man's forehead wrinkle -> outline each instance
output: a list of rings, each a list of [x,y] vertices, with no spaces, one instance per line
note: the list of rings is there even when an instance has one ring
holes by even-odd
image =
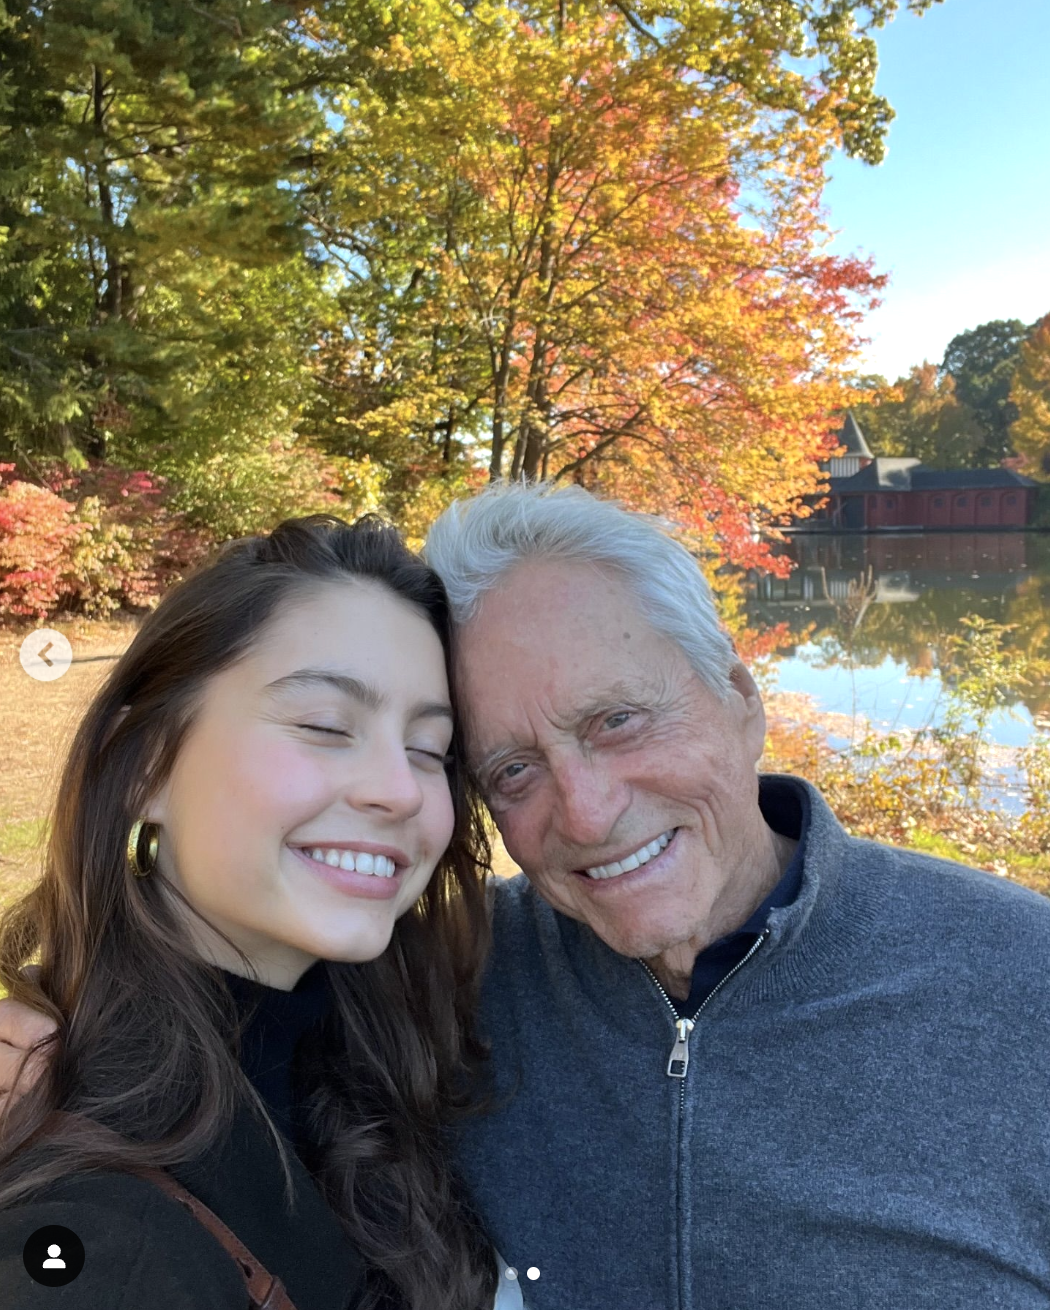
[[[623,575],[615,567],[598,560],[581,558],[574,555],[542,550],[537,550],[523,556],[505,568],[490,590],[506,593],[514,590],[514,582],[533,577],[537,574],[546,574],[545,587],[550,589],[552,573],[556,578],[560,574],[569,586],[573,584],[575,573],[580,572],[599,578],[624,581]]]

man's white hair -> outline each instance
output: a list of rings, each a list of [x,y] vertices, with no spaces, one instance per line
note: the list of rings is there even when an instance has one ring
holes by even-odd
[[[520,562],[536,558],[595,565],[618,575],[630,591],[639,610],[654,629],[677,644],[698,676],[724,701],[730,689],[730,674],[737,660],[731,641],[720,622],[707,581],[690,553],[670,536],[662,519],[626,510],[617,502],[600,500],[578,486],[554,487],[549,484],[495,483],[469,499],[454,502],[432,525],[424,549],[425,558],[441,577],[448,593],[454,622],[462,627],[474,616],[483,596]]]

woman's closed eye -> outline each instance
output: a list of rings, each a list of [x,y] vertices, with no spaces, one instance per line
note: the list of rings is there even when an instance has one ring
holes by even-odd
[[[407,746],[408,752],[420,758],[423,763],[428,766],[432,765],[441,768],[447,767],[452,763],[453,757],[450,752],[442,752],[428,747],[418,746]]]
[[[296,725],[300,729],[318,733],[345,737],[350,734],[344,729],[315,724],[305,723],[301,723]]]
[[[405,747],[406,753],[443,768],[452,763],[452,754],[435,746],[410,744]],[[347,729],[320,724],[303,722],[295,725],[301,730],[336,738],[350,738],[353,734]]]

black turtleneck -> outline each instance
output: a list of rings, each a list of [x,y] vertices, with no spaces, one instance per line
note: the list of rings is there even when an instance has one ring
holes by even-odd
[[[306,1140],[301,1105],[293,1093],[293,1068],[297,1047],[305,1034],[324,1019],[332,1007],[332,996],[324,961],[318,961],[304,973],[292,990],[282,990],[223,971],[224,976],[242,1017],[248,1021],[241,1038],[241,1065],[250,1082],[263,1100],[277,1127],[300,1151]]]
[[[324,1020],[334,1003],[324,962],[310,967],[291,991],[283,991],[222,971],[245,1025],[241,1041],[241,1065],[276,1125],[297,1151],[288,1159],[296,1195],[291,1209],[285,1200],[285,1180],[271,1140],[254,1115],[244,1107],[237,1113],[228,1136],[204,1157],[172,1171],[181,1182],[221,1217],[270,1272],[280,1277],[298,1310],[354,1310],[364,1293],[365,1265],[301,1157],[306,1142],[301,1101],[294,1093],[296,1052],[305,1036]]]

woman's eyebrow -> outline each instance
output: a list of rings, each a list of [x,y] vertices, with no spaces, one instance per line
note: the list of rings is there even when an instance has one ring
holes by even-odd
[[[386,702],[386,697],[374,686],[349,675],[319,669],[301,669],[270,682],[263,690],[268,694],[277,694],[291,688],[321,684],[329,686],[357,701],[371,710],[379,710]]]
[[[263,692],[272,696],[290,688],[320,684],[331,687],[372,711],[377,711],[387,706],[388,700],[385,694],[373,685],[350,675],[316,669],[301,669],[283,676],[266,685]],[[449,703],[424,701],[413,706],[410,716],[413,720],[421,718],[440,717],[453,721],[453,712]]]

